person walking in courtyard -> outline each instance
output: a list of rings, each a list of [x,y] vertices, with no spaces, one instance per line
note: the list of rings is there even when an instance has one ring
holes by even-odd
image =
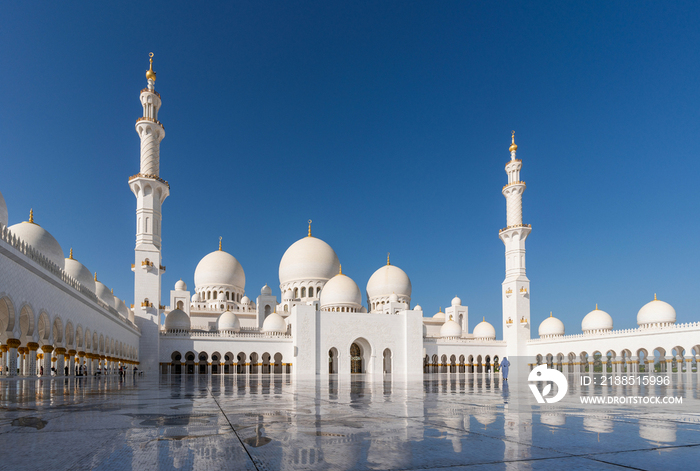
[[[508,376],[510,363],[507,359],[508,358],[504,357],[500,365],[500,367],[502,374],[503,380],[506,381]]]

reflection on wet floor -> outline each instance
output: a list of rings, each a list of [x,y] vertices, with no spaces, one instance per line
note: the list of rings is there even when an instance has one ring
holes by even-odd
[[[700,458],[700,393],[697,382],[679,378],[668,387],[607,389],[573,383],[563,402],[538,406],[526,385],[504,385],[496,378],[471,378],[463,374],[435,374],[414,382],[387,381],[371,383],[359,375],[346,382],[336,379],[293,382],[288,376],[175,376],[156,378],[73,378],[0,380],[0,432],[3,448],[14,452],[2,454],[4,469],[34,469],[43,466],[53,469],[350,469],[428,469],[480,464],[482,469],[679,469],[686,463]],[[578,398],[582,395],[683,396],[683,405],[649,406],[583,406]]]

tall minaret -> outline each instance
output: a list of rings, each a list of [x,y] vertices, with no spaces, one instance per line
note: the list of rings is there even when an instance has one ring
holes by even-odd
[[[158,114],[161,104],[160,96],[154,89],[156,74],[153,70],[153,53],[150,53],[150,68],[146,73],[147,87],[141,91],[140,98],[143,109],[143,116],[137,120],[135,128],[141,140],[140,163],[140,172],[129,179],[129,185],[137,200],[135,262],[131,270],[135,273],[134,311],[137,324],[141,330],[139,358],[141,370],[154,373],[158,372],[158,363],[161,285],[161,275],[166,269],[162,266],[161,251],[161,205],[169,194],[169,184],[159,176],[159,163],[160,143],[165,134],[163,125],[158,121]]]
[[[517,146],[514,141],[514,132],[513,130],[512,143],[509,149],[511,158],[505,167],[508,178],[508,184],[504,186],[502,192],[507,202],[507,227],[500,230],[499,235],[505,246],[506,270],[506,276],[502,284],[503,330],[504,339],[507,343],[507,356],[512,364],[517,357],[525,359],[526,354],[526,344],[530,337],[530,282],[526,275],[525,254],[525,241],[531,231],[531,226],[522,223],[522,195],[526,187],[525,182],[520,180],[520,171],[522,167],[522,161],[516,158]]]

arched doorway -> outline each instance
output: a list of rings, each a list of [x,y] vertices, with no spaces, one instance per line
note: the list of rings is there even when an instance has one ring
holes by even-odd
[[[392,372],[392,355],[391,350],[388,348],[384,350],[383,355],[383,372],[386,374],[391,374]]]
[[[362,373],[363,369],[361,351],[360,347],[355,343],[353,343],[350,348],[351,366],[351,373]]]
[[[181,362],[182,355],[177,351],[172,353],[171,358],[171,374],[178,374],[178,375],[182,373]]]
[[[337,374],[338,372],[338,354],[337,349],[334,347],[329,350],[329,359],[328,357],[329,365],[329,374]]]
[[[188,352],[185,357],[186,361],[186,365],[185,366],[186,370],[186,374],[195,374],[194,363],[195,356],[193,352]]]

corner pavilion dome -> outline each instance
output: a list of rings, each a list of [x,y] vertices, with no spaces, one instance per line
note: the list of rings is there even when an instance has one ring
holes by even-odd
[[[232,286],[244,291],[245,287],[245,274],[241,265],[235,257],[220,249],[210,253],[201,259],[195,270],[194,279],[196,290],[207,286]]]
[[[75,279],[92,292],[95,293],[95,282],[92,273],[80,262],[73,258],[73,252],[71,248],[69,258],[64,259],[64,269],[66,273]]]
[[[240,321],[234,313],[230,311],[226,311],[220,315],[217,320],[217,330],[221,332],[239,332],[241,329]]]
[[[173,330],[178,331],[189,331],[191,327],[190,318],[184,311],[178,309],[174,309],[166,316],[165,323],[165,330],[169,331]]]
[[[64,253],[60,245],[50,233],[34,222],[33,215],[33,211],[30,211],[30,216],[29,220],[9,227],[9,230],[16,236],[36,250],[37,250],[60,268],[65,269],[65,260]]]
[[[451,315],[449,319],[444,323],[440,330],[440,336],[444,338],[452,338],[461,337],[462,332],[462,328],[457,322],[452,319]]]
[[[596,309],[587,314],[582,321],[581,328],[584,333],[592,333],[602,331],[609,331],[613,329],[613,318],[606,312],[598,309],[596,304]]]
[[[349,277],[341,273],[339,273],[327,282],[321,294],[320,301],[320,307],[323,311],[333,307],[349,309],[352,312],[358,312],[362,309],[361,302],[361,293],[356,283]]]
[[[267,333],[279,333],[281,334],[286,333],[287,328],[285,320],[281,316],[275,312],[269,314],[263,323],[262,332]]]
[[[676,311],[671,305],[663,301],[657,299],[655,295],[653,300],[642,307],[637,314],[637,322],[639,326],[655,325],[662,325],[675,324],[676,320]]]
[[[370,305],[375,301],[385,301],[393,294],[397,295],[400,301],[410,303],[412,288],[411,281],[405,272],[400,267],[388,264],[381,267],[373,273],[368,282],[366,288],[367,297]]]
[[[565,328],[563,322],[557,318],[553,317],[550,312],[550,317],[546,318],[540,325],[538,331],[539,336],[544,338],[548,337],[561,336],[565,335]]]
[[[310,235],[297,241],[288,248],[281,259],[279,267],[279,278],[281,286],[296,281],[308,281],[313,280],[328,281],[339,272],[340,262],[334,250],[324,241]]]
[[[496,338],[496,334],[495,329],[491,324],[484,319],[483,321],[476,325],[473,331],[473,336],[477,339],[481,339],[492,340]]]

